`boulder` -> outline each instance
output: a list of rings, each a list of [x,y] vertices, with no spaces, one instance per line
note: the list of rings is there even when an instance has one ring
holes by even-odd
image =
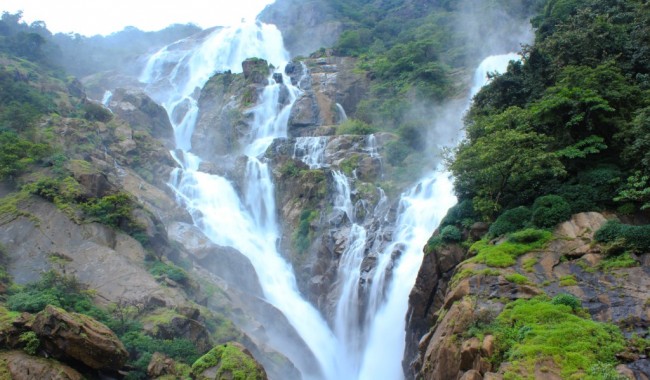
[[[155,352],[152,357],[147,367],[147,374],[152,378],[157,378],[168,375],[171,376],[177,376],[176,365],[174,360],[161,353]]]
[[[267,85],[267,78],[269,74],[269,66],[266,60],[257,58],[247,58],[242,64],[243,73],[246,80],[252,83],[263,85]]]
[[[21,351],[8,351],[0,353],[0,375],[3,379],[20,380],[31,380],[35,379],[44,380],[81,380],[85,378],[74,369],[56,361],[37,357],[31,356]]]
[[[37,314],[31,328],[40,339],[43,349],[56,358],[67,360],[76,360],[93,369],[118,369],[122,367],[128,358],[128,354],[122,343],[110,329],[101,323],[85,315],[67,312],[62,309],[49,305],[44,310]]]
[[[250,352],[242,345],[238,343],[232,342],[214,348],[195,362],[192,366],[192,374],[194,379],[201,380],[224,380],[236,378],[251,380],[267,380],[267,375],[263,367],[255,360]]]

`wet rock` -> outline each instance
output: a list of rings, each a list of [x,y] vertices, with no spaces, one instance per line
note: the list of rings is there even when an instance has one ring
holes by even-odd
[[[269,67],[267,61],[263,59],[255,58],[250,58],[242,62],[242,66],[244,77],[247,81],[257,84],[266,85],[267,83],[267,78],[269,75]]]
[[[480,340],[475,337],[466,341],[462,344],[460,356],[460,369],[465,371],[470,370],[476,366],[476,361],[479,357],[480,352],[481,344]]]
[[[81,380],[85,378],[74,369],[68,366],[53,360],[31,356],[21,351],[8,351],[0,353],[0,373],[4,379],[19,380],[31,380],[35,379],[44,380]]]
[[[62,309],[49,305],[41,312],[36,315],[32,328],[41,341],[42,347],[54,357],[62,359],[68,359],[77,360],[94,369],[120,369],[126,361],[128,354],[122,343],[112,331],[99,322],[85,315],[67,312]]]

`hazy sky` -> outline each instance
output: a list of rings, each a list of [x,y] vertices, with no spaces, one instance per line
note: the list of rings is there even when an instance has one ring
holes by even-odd
[[[29,23],[39,20],[44,21],[51,32],[73,32],[85,35],[108,34],[121,30],[126,26],[134,26],[145,31],[161,29],[171,24],[192,22],[204,28],[219,25],[227,25],[237,22],[242,18],[252,19],[268,4],[274,0],[237,0],[233,1],[217,0],[146,1],[138,0],[1,0],[0,10],[12,12],[23,10],[23,20]]]

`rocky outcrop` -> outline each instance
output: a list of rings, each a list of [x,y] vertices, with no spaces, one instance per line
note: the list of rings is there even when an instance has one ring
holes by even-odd
[[[138,241],[123,233],[98,223],[77,224],[51,203],[34,197],[23,208],[24,215],[0,226],[0,241],[7,250],[9,260],[7,270],[17,284],[23,284],[39,280],[42,273],[51,269],[58,269],[60,264],[68,275],[73,275],[82,283],[96,290],[100,299],[109,302],[127,301],[146,305],[152,297],[169,305],[181,305],[185,303],[185,297],[177,290],[161,286],[144,268],[144,261],[147,253]],[[54,256],[58,258],[56,264],[50,258]]]
[[[143,328],[150,335],[163,340],[170,340],[182,338],[191,341],[194,345],[199,353],[203,353],[207,351],[212,347],[212,343],[209,332],[205,325],[197,320],[201,315],[198,309],[187,309],[186,316],[165,308],[160,308],[148,314],[143,320]]]
[[[464,249],[453,245],[444,246],[425,256],[415,285],[409,299],[409,311],[407,317],[407,340],[404,368],[409,377],[429,379],[501,378],[508,364],[493,369],[487,359],[492,355],[495,342],[491,336],[485,336],[482,341],[461,334],[469,325],[477,322],[488,323],[511,301],[545,295],[553,297],[561,293],[568,293],[578,298],[594,320],[615,323],[627,334],[644,334],[650,323],[650,308],[647,303],[647,290],[650,286],[649,253],[631,256],[637,263],[608,269],[602,264],[605,259],[604,248],[593,241],[593,235],[607,219],[600,213],[581,213],[575,215],[568,221],[557,226],[553,238],[543,249],[530,252],[517,258],[516,265],[504,268],[494,268],[471,260],[455,265],[467,257]],[[560,370],[550,361],[533,367],[530,376],[549,378],[560,378]],[[618,372],[643,376],[643,364],[637,364],[644,356],[636,354],[629,357],[627,365],[622,365]]]
[[[35,379],[46,380],[81,380],[85,378],[79,372],[68,366],[53,360],[31,356],[21,351],[9,351],[0,353],[0,373],[3,379],[18,380],[31,380]]]
[[[193,378],[200,380],[222,380],[238,378],[253,380],[267,380],[266,373],[261,365],[257,363],[249,351],[239,343],[229,343],[224,345],[216,347],[200,358],[192,365],[192,372]]]
[[[113,113],[133,127],[135,131],[146,131],[153,137],[163,142],[168,149],[174,148],[174,140],[173,129],[166,112],[165,109],[153,101],[153,100],[141,90],[117,88],[113,93],[108,106]]]
[[[368,91],[369,83],[368,79],[362,74],[355,72],[356,59],[348,57],[330,57],[304,59],[301,63],[290,63],[285,70],[295,85],[299,85],[303,92],[294,104],[289,119],[289,135],[293,137],[317,135],[316,128],[320,126],[326,126],[338,124],[356,113],[358,104]]]
[[[211,242],[196,226],[185,223],[177,222],[171,224],[169,230],[170,238],[181,244],[194,260],[204,268],[219,277],[231,286],[239,289],[252,295],[261,297],[263,295],[257,274],[249,259],[238,251],[232,248],[219,246]]]
[[[258,17],[263,22],[276,25],[282,33],[284,40],[284,44],[292,56],[307,56],[320,48],[333,46],[343,29],[343,24],[330,15],[335,13],[329,4],[325,2],[313,1],[305,2],[297,0],[278,1],[264,9]]]
[[[31,327],[38,337],[44,349],[57,359],[68,360],[76,360],[93,369],[120,369],[126,361],[128,354],[122,343],[113,332],[104,325],[91,318],[81,314],[70,313],[50,305],[36,315]]]

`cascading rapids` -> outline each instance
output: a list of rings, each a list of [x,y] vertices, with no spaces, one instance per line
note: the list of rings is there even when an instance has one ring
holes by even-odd
[[[299,368],[306,379],[346,380],[363,379],[402,379],[401,358],[404,347],[404,317],[407,309],[408,293],[413,285],[421,259],[421,250],[431,232],[455,200],[448,174],[441,171],[430,172],[401,197],[393,240],[378,256],[378,265],[373,278],[365,317],[360,315],[358,285],[367,232],[355,219],[348,178],[341,172],[333,170],[332,176],[336,186],[336,208],[345,214],[352,225],[348,243],[339,265],[340,296],[336,308],[333,327],[329,326],[317,310],[299,294],[292,267],[282,258],[277,248],[279,233],[273,184],[268,164],[262,156],[275,138],[286,137],[289,112],[300,91],[280,69],[276,72],[284,76],[282,83],[276,83],[271,77],[253,111],[252,136],[244,150],[248,160],[245,173],[244,187],[239,194],[226,178],[199,171],[201,158],[191,153],[191,138],[198,113],[196,95],[212,74],[219,71],[241,72],[241,61],[251,57],[261,57],[281,68],[288,59],[280,34],[275,27],[258,23],[248,23],[236,27],[215,29],[196,38],[186,39],[168,46],[151,56],[140,78],[147,86],[147,92],[166,109],[174,127],[177,149],[173,154],[181,167],[173,172],[170,184],[193,217],[196,225],[216,244],[233,247],[249,257],[258,275],[266,300],[284,314],[316,358],[319,371],[301,365],[302,359],[283,347],[281,342],[268,342],[271,347],[287,355]],[[299,157],[313,169],[323,167],[324,139],[319,137],[298,138],[293,157]],[[280,107],[278,100],[283,86],[290,96],[285,106]],[[382,196],[381,206],[375,212],[387,213],[386,199],[382,190],[378,189]],[[376,153],[375,137],[370,135],[368,142],[370,153]],[[360,317],[366,319],[364,331],[358,329]],[[394,251],[400,251],[400,259],[396,263],[392,261]],[[393,265],[390,278],[385,277],[389,265]],[[454,134],[459,135],[461,113]],[[503,61],[498,66],[487,70],[503,69]]]

